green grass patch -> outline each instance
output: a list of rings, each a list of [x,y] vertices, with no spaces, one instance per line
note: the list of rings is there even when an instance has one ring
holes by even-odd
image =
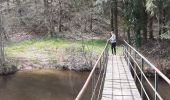
[[[82,48],[82,41],[72,41],[60,38],[47,38],[43,39],[38,39],[26,40],[19,43],[14,43],[10,45],[9,45],[5,48],[5,52],[6,50],[7,55],[12,55],[14,56],[18,54],[29,52],[29,49],[33,49],[34,51],[34,49],[39,51],[43,51],[45,49],[51,49],[62,48],[66,48],[73,47],[73,46],[78,48]],[[83,41],[85,49],[86,50],[94,51],[98,53],[99,54],[100,54],[104,47],[106,43],[106,41],[104,40],[86,40],[88,41]],[[121,49],[119,46],[117,49],[118,54],[121,54]],[[110,47],[109,48],[110,50]]]

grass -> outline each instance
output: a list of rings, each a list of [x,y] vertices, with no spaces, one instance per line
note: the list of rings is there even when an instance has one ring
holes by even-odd
[[[47,48],[60,48],[58,47],[62,48],[69,47],[69,42],[66,41],[62,39],[55,39],[51,38],[53,39],[38,39],[26,40],[19,43],[15,43],[10,45],[5,48],[6,52],[9,53],[20,53],[24,52],[29,48],[35,48],[39,50]]]
[[[26,40],[19,43],[15,43],[7,46],[5,49],[5,50],[7,54],[8,55],[12,55],[14,56],[18,54],[24,54],[24,53],[29,51],[29,49],[35,49],[39,51],[41,51],[45,49],[49,49],[64,48],[74,47],[81,48],[82,46],[82,41],[70,41],[65,39],[59,38],[48,38],[44,39],[38,39]],[[104,41],[106,40],[87,40],[89,41],[84,41],[85,49],[86,50],[92,50],[100,54],[104,47],[106,42]],[[122,54],[121,53],[122,48],[121,47],[117,47],[118,54]]]

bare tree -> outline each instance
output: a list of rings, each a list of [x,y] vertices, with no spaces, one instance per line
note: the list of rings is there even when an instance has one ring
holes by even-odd
[[[58,26],[59,32],[61,32],[62,24],[62,1],[61,0],[57,1],[59,2],[59,22]]]
[[[2,15],[0,15],[0,62],[1,68],[3,66],[5,61],[4,48],[4,41],[3,38],[4,40],[3,35],[3,28]]]

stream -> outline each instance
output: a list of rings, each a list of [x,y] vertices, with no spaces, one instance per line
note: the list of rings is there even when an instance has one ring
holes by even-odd
[[[44,70],[24,71],[20,71],[13,75],[4,76],[0,76],[0,100],[74,100],[75,98],[79,92],[88,76],[89,72],[84,72],[64,71],[56,70],[52,69],[54,70]]]

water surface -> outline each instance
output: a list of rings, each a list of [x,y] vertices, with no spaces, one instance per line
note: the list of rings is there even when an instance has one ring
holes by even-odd
[[[69,71],[49,70],[35,70],[33,71],[27,71],[17,72],[16,74],[7,76],[0,76],[0,100],[74,100],[78,93],[82,87],[89,73],[87,72],[77,72]]]

